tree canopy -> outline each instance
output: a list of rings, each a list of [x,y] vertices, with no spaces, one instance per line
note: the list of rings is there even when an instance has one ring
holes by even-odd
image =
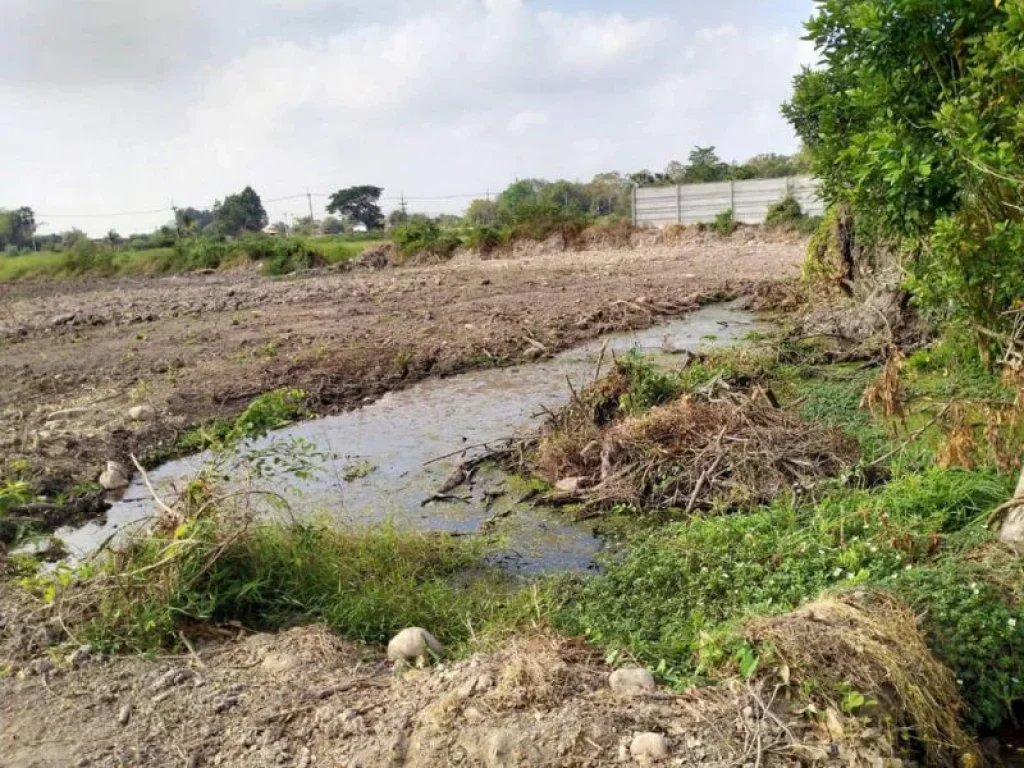
[[[382,193],[382,188],[370,185],[362,185],[340,190],[332,195],[326,210],[329,213],[341,215],[353,222],[361,223],[369,229],[378,229],[383,227],[385,219],[378,203]]]
[[[902,254],[916,298],[929,310],[991,327],[1006,322],[1005,312],[1024,298],[1024,77],[1024,4],[997,0],[948,0],[938,13],[934,0],[824,0],[806,28],[821,57],[822,68],[805,70],[796,78],[794,95],[783,111],[812,153],[814,173],[821,179],[823,197],[834,206],[844,205],[853,211],[858,239],[888,246]]]
[[[243,191],[237,194],[227,196],[224,201],[215,203],[213,211],[213,220],[220,233],[226,235],[235,235],[245,231],[258,231],[267,226],[268,222],[268,216],[260,198],[251,186],[247,186]]]
[[[16,250],[33,248],[33,236],[36,230],[36,224],[33,210],[28,207],[22,207],[12,210],[0,209],[0,250],[11,248]]]

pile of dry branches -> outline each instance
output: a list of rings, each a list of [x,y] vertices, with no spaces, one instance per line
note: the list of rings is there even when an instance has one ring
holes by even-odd
[[[639,416],[621,417],[616,404],[626,384],[616,373],[575,399],[571,405],[551,419],[540,440],[533,470],[552,484],[572,478],[574,487],[585,490],[588,506],[601,508],[624,502],[651,508],[701,508],[720,501],[729,504],[765,502],[788,488],[806,488],[822,477],[835,475],[858,457],[855,443],[838,431],[807,423],[790,411],[778,408],[762,389],[746,394],[725,393],[706,400],[687,395]]]

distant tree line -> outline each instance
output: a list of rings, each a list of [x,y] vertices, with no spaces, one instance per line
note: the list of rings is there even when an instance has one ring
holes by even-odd
[[[290,223],[275,222],[276,232],[298,236],[335,235],[364,229],[369,231],[426,221],[442,226],[518,226],[531,221],[552,221],[568,217],[583,219],[630,218],[633,185],[696,183],[734,179],[775,178],[808,173],[809,161],[803,152],[793,156],[773,154],[759,155],[741,164],[724,162],[712,146],[697,147],[690,152],[687,163],[671,161],[661,173],[644,169],[630,174],[611,172],[598,174],[590,182],[534,179],[517,180],[492,199],[473,199],[462,217],[447,215],[433,217],[396,210],[386,217],[380,206],[381,186],[359,185],[339,190],[331,196],[325,210],[328,215],[319,221],[305,216]],[[151,232],[123,237],[112,229],[104,238],[90,238],[76,227],[58,234],[39,235],[32,208],[0,209],[0,251],[11,254],[35,250],[68,251],[84,240],[105,247],[138,250],[171,247],[183,238],[200,238],[221,241],[264,230],[270,221],[259,194],[249,185],[240,192],[216,201],[210,209],[188,206],[175,208],[173,220]]]

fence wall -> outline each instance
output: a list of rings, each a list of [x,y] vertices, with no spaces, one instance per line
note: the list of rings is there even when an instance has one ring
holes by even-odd
[[[679,224],[711,223],[719,213],[732,208],[737,221],[750,224],[763,223],[769,207],[791,194],[800,204],[802,211],[808,215],[823,215],[825,206],[818,195],[816,181],[810,177],[793,177],[776,179],[760,179],[729,182],[634,188],[634,223],[640,225],[663,226]]]

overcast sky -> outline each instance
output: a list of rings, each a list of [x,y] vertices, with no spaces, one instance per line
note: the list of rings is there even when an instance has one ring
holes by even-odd
[[[807,0],[440,0],[0,0],[0,151],[3,155],[0,207],[32,206],[48,232],[77,226],[91,233],[147,231],[169,219],[167,212],[110,217],[106,214],[166,209],[172,204],[202,207],[251,183],[266,201],[306,192],[324,193],[362,182],[386,187],[385,196],[436,197],[498,191],[517,177],[588,179],[599,171],[661,169],[670,159],[684,160],[693,144],[715,144],[726,159],[741,160],[761,152],[793,152],[797,141],[777,110],[789,93],[792,76],[814,57],[800,30],[814,5]],[[305,199],[266,204],[272,219],[305,211]],[[411,202],[414,211],[461,210],[467,200]],[[313,198],[321,216],[324,199]]]

